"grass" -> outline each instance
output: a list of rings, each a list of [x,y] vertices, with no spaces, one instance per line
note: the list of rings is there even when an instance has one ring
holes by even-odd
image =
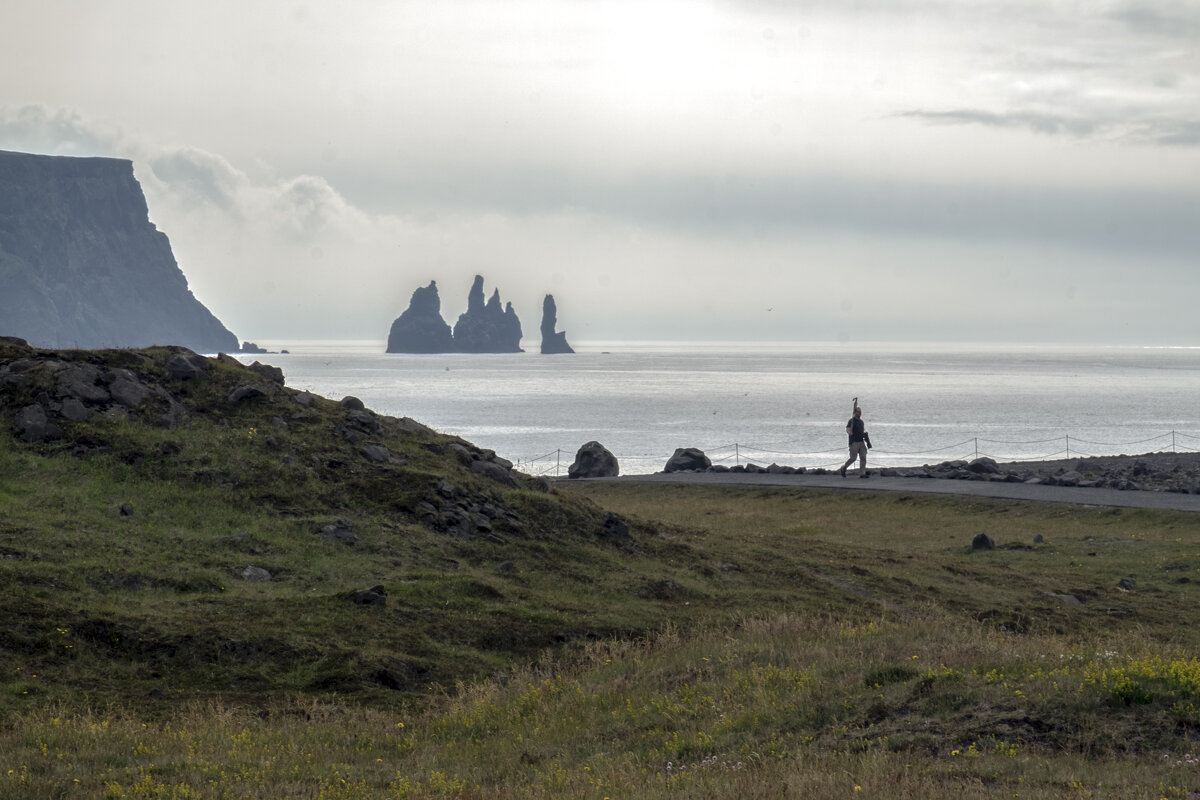
[[[1200,519],[1187,514],[874,493],[569,482],[550,493],[488,481],[470,472],[451,439],[386,420],[373,439],[390,447],[397,463],[369,464],[339,432],[346,411],[329,400],[298,409],[285,394],[266,404],[227,409],[220,400],[243,373],[224,364],[210,387],[188,386],[191,421],[169,428],[138,419],[80,425],[63,445],[24,445],[0,435],[0,797],[171,798],[948,797],[1200,797],[1200,666],[1195,625],[1200,602]],[[489,503],[509,515],[465,538],[424,522],[413,510],[449,481],[470,504]],[[353,545],[316,536],[318,525],[340,517],[353,521]],[[355,606],[348,593],[378,583],[388,591],[385,606]],[[632,523],[628,540],[602,535],[603,508]],[[257,584],[240,577],[250,564],[270,570],[273,580]],[[969,550],[979,531],[994,537],[996,550]]]

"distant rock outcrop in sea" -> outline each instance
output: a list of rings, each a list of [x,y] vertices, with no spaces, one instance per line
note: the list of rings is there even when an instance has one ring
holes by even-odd
[[[41,347],[86,349],[175,345],[206,353],[238,351],[238,339],[193,295],[173,255],[168,238],[150,222],[147,203],[129,160],[38,155],[0,151],[0,334],[19,337]]]
[[[547,294],[544,299],[542,320],[540,329],[542,337],[541,354],[570,354],[575,352],[568,343],[565,331],[556,333],[557,317],[556,304],[552,294]]]
[[[482,277],[477,275],[468,296],[468,308],[458,319],[452,331],[440,314],[440,301],[434,280],[429,286],[414,292],[408,308],[394,321],[389,335],[387,353],[432,353],[453,352],[476,353],[514,353],[523,352],[520,346],[522,331],[520,321],[510,302],[502,307],[498,289],[485,304]]]
[[[435,281],[431,281],[428,286],[416,289],[412,295],[409,306],[393,323],[389,333],[386,353],[438,353],[453,352],[455,348],[450,327],[443,319],[440,312],[440,300]]]
[[[522,331],[520,322],[510,302],[502,308],[498,290],[494,291],[490,299],[484,304],[483,277],[476,275],[468,297],[468,309],[458,318],[453,331],[454,346],[457,351],[471,353],[510,353],[523,352],[520,346]]]

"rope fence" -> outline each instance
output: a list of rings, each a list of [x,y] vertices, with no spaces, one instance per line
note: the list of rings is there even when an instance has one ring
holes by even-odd
[[[892,451],[877,447],[872,449],[870,459],[889,461],[888,467],[917,466],[922,457],[942,461],[965,460],[987,457],[999,461],[1041,461],[1117,455],[1113,448],[1140,446],[1143,452],[1200,452],[1200,436],[1173,430],[1147,439],[1123,442],[1100,442],[1069,435],[1038,440],[997,440],[975,437],[953,444],[914,451]],[[740,465],[763,462],[784,463],[798,467],[827,469],[841,466],[848,454],[845,446],[817,451],[785,451],[734,442],[709,448],[698,448],[707,455],[713,464]],[[575,457],[576,449],[559,448],[539,456],[515,459],[514,465],[519,471],[536,476],[564,476]],[[664,467],[672,454],[614,454],[619,464],[634,463],[640,464],[657,463],[658,471]],[[1046,445],[1044,450],[1061,443],[1059,449],[1033,454],[999,455],[989,447],[996,444],[1003,447]]]

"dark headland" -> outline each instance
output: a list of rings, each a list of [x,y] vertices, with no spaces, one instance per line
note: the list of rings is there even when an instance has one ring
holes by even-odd
[[[237,338],[193,295],[175,259],[167,236],[150,223],[147,202],[128,159],[50,156],[0,151],[0,335],[16,336],[42,347],[100,348],[180,345],[198,352],[238,351]]]

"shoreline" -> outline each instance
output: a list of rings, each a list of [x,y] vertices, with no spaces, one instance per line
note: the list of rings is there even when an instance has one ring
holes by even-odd
[[[1138,461],[1142,461],[1151,466],[1161,469],[1172,469],[1178,466],[1189,468],[1193,467],[1200,468],[1200,452],[1159,452],[1136,454],[1123,454],[1107,456],[1085,456],[1072,458],[1032,461],[1011,461],[997,462],[1004,467],[1042,471],[1056,468],[1069,469],[1076,468],[1081,465],[1108,468],[1127,466],[1131,467]]]
[[[1000,462],[986,456],[971,460],[955,460],[915,467],[873,467],[868,459],[869,475],[882,479],[928,480],[1052,487],[1066,487],[1075,489],[1200,495],[1200,452],[1157,452],[1132,455],[1098,456],[1051,460]],[[741,467],[728,468],[718,465],[703,469],[684,469],[643,474],[627,473],[620,478],[662,480],[692,476],[708,476],[717,479],[727,475],[776,476],[806,476],[812,478],[840,477],[837,469],[819,468],[813,469],[749,464]],[[847,475],[857,475],[856,468]]]
[[[1103,507],[1118,507],[1200,512],[1200,453],[1149,453],[1137,455],[1100,456],[1075,459],[998,463],[985,456],[973,461],[953,461],[916,468],[886,468],[871,471],[870,480],[847,480],[857,473],[841,477],[838,471],[823,468],[811,471],[775,466],[771,468],[690,470],[583,479],[601,481],[756,486],[925,493]]]
[[[882,477],[893,477],[997,482],[1141,492],[1159,492],[1200,495],[1200,452],[1154,452],[1131,455],[1127,454],[1031,461],[998,462],[989,457],[952,461],[915,468],[880,468],[877,473]]]

